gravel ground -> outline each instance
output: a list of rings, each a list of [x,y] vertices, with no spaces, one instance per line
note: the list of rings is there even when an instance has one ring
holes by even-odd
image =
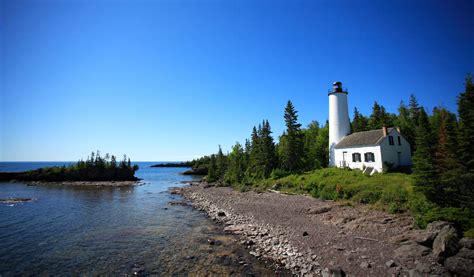
[[[414,226],[413,219],[406,215],[395,215],[369,209],[366,205],[351,206],[341,202],[325,201],[302,195],[288,195],[272,192],[261,193],[251,192],[240,192],[224,187],[214,187],[207,184],[195,184],[175,190],[171,193],[181,194],[196,208],[205,212],[214,220],[225,225],[224,230],[238,235],[241,243],[247,245],[250,253],[256,257],[270,259],[290,270],[295,274],[309,276],[338,276],[326,274],[330,271],[337,272],[341,270],[348,276],[445,276],[446,272],[427,251],[419,251],[419,247],[405,246],[409,237],[420,233]],[[415,270],[422,275],[413,275]]]

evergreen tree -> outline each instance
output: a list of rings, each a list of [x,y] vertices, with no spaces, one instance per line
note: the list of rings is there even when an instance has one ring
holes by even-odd
[[[415,126],[417,126],[413,122],[411,118],[409,109],[407,107],[402,100],[401,102],[398,109],[399,114],[397,119],[396,120],[396,125],[398,125],[404,138],[409,142],[411,147],[412,152],[412,154],[415,149],[415,134],[416,130]]]
[[[472,75],[469,74],[466,78],[465,83],[465,91],[460,94],[457,101],[458,107],[459,124],[458,133],[458,145],[460,162],[463,166],[463,174],[460,176],[461,188],[459,189],[464,197],[460,201],[462,206],[467,207],[474,211],[474,145],[473,141],[474,137],[474,85],[472,81]]]
[[[219,180],[219,175],[216,163],[216,158],[214,154],[210,156],[209,168],[208,169],[207,181],[211,183]]]
[[[369,123],[369,129],[373,130],[376,129],[381,129],[383,126],[383,120],[384,114],[383,114],[385,109],[382,107],[376,102],[375,101],[372,109],[372,113],[369,119],[368,125]]]
[[[462,174],[460,165],[457,159],[456,125],[456,120],[455,116],[444,108],[437,108],[437,118],[436,123],[439,125],[436,127],[437,133],[437,142],[435,154],[435,166],[439,180],[440,189],[444,197],[440,197],[439,204],[444,205],[452,205],[459,206],[458,199],[463,199],[462,192],[458,190],[462,187],[459,181],[459,176]]]
[[[304,145],[301,132],[301,124],[298,123],[298,119],[297,112],[294,107],[291,101],[288,101],[285,111],[284,117],[286,126],[286,146],[283,152],[282,162],[282,166],[284,170],[291,172],[297,172],[302,171],[303,167]]]
[[[474,85],[472,81],[472,75],[468,75],[466,79],[465,87],[465,91],[460,94],[457,102],[458,106],[459,124],[459,143],[460,157],[464,164],[465,164],[466,170],[472,174],[474,174],[474,142],[473,144],[474,136]]]
[[[421,109],[416,98],[413,94],[410,95],[409,104],[409,115],[413,126],[417,127],[419,122],[419,117],[420,109]]]
[[[326,123],[321,129],[320,127],[317,140],[317,147],[316,145],[317,151],[317,158],[320,163],[320,166],[324,168],[328,167],[329,157],[329,124],[327,120]]]
[[[260,147],[259,163],[262,169],[264,177],[267,178],[275,167],[276,167],[277,163],[275,145],[273,139],[271,135],[271,128],[268,120],[263,120],[262,127],[260,131]]]
[[[223,153],[220,145],[219,144],[219,149],[217,154],[216,157],[216,165],[218,177],[219,180],[222,180],[224,176],[227,169],[227,158]]]
[[[261,135],[262,130],[261,124],[257,129],[254,125],[251,136],[250,149],[249,159],[247,171],[247,178],[252,179],[260,179],[264,177],[263,171],[261,165],[261,160],[262,154],[261,152],[262,148],[261,144],[261,139],[260,135]]]
[[[231,152],[228,157],[229,165],[228,163],[228,168],[225,174],[225,178],[224,179],[226,183],[231,185],[240,184],[244,178],[245,164],[245,155],[244,150],[241,145],[237,142],[233,147]]]
[[[305,170],[311,170],[316,169],[321,167],[321,163],[318,156],[318,136],[320,127],[318,121],[312,121],[307,128],[303,130],[304,140],[304,145],[305,159],[306,157],[305,164]]]
[[[354,115],[352,123],[352,128],[353,132],[357,132],[366,131],[368,130],[368,119],[359,112],[357,108],[354,108]]]
[[[432,138],[432,134],[427,114],[426,113],[423,108],[420,108],[418,118],[419,122],[416,134],[416,143],[417,147],[413,156],[413,174],[415,182],[415,187],[426,195],[428,199],[434,201],[438,200],[437,198],[439,190],[434,162],[434,150]]]

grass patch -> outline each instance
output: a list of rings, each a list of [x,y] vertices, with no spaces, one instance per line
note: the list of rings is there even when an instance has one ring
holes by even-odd
[[[368,204],[378,209],[393,213],[399,213],[408,212],[413,216],[420,227],[425,227],[430,221],[443,220],[453,222],[464,231],[466,236],[474,236],[474,216],[471,210],[448,207],[439,207],[428,201],[424,195],[414,191],[412,175],[402,173],[394,173],[376,174],[372,176],[367,176],[356,170],[332,168],[326,168],[302,174],[294,174],[279,178],[268,179],[248,185],[246,187],[258,191],[264,191],[268,189],[272,189],[290,193],[303,194],[309,194],[314,197],[329,200],[340,200]]]

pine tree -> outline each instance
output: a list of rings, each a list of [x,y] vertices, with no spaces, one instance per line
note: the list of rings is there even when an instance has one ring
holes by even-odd
[[[409,115],[413,126],[417,127],[419,122],[419,117],[420,109],[421,109],[416,98],[413,94],[410,95],[409,104]]]
[[[415,134],[416,130],[412,120],[411,119],[409,110],[402,100],[401,102],[398,109],[399,114],[395,124],[399,126],[402,134],[403,136],[409,143],[410,144],[412,153],[414,152],[415,148]]]
[[[219,175],[216,163],[216,158],[214,154],[210,156],[209,168],[208,169],[207,181],[211,183],[219,180]]]
[[[328,167],[329,157],[329,150],[328,146],[329,144],[329,124],[327,120],[325,124],[319,131],[317,141],[317,155],[318,159],[320,162],[321,167],[325,168]]]
[[[284,170],[291,172],[298,172],[302,170],[303,166],[304,146],[301,131],[301,124],[298,123],[298,119],[297,112],[294,107],[291,101],[288,101],[285,111],[284,115],[286,127],[286,146],[283,152],[282,162],[282,166]]]
[[[474,136],[474,85],[472,81],[472,75],[466,76],[465,91],[460,94],[457,102],[458,106],[459,124],[459,143],[460,157],[464,164],[465,164],[466,170],[473,174],[474,174],[474,142],[473,144]]]
[[[460,94],[457,101],[458,107],[459,122],[458,135],[458,144],[460,163],[463,167],[462,168],[463,172],[460,177],[460,186],[459,190],[463,195],[462,199],[459,199],[461,206],[468,207],[472,210],[474,210],[474,142],[473,144],[474,136],[474,85],[472,81],[472,75],[469,74],[465,80],[465,91]]]
[[[222,180],[224,176],[227,169],[227,158],[223,153],[220,145],[219,144],[219,149],[217,154],[216,157],[216,165],[218,177],[219,180]]]
[[[359,112],[357,108],[354,108],[354,115],[352,123],[352,128],[353,132],[357,132],[366,131],[368,130],[368,119]]]
[[[455,116],[444,108],[438,108],[437,111],[438,116],[437,121],[437,142],[435,154],[435,166],[439,180],[440,189],[444,197],[439,197],[439,204],[444,205],[452,205],[459,206],[459,203],[456,203],[458,199],[462,198],[459,188],[460,188],[459,177],[461,173],[461,167],[457,159],[456,125],[456,120]]]
[[[228,157],[229,165],[228,163],[228,168],[225,174],[225,178],[224,179],[227,184],[233,185],[240,184],[244,178],[245,164],[245,155],[244,150],[241,145],[237,142],[233,147],[231,152]]]
[[[260,150],[259,163],[262,169],[265,178],[269,177],[270,174],[277,164],[276,155],[275,145],[273,139],[271,135],[271,128],[268,120],[263,120],[262,127],[260,131]]]
[[[413,174],[415,182],[415,187],[420,191],[424,193],[429,200],[436,201],[439,192],[438,183],[434,162],[434,150],[432,138],[432,134],[427,114],[422,107],[420,109],[418,117],[419,122],[416,134],[416,140],[417,148],[413,156]]]
[[[372,109],[372,113],[369,119],[368,125],[369,123],[369,129],[373,130],[375,129],[379,129],[383,127],[383,114],[384,108],[382,107],[376,102],[375,101]]]
[[[305,159],[306,157],[305,164],[305,170],[311,170],[316,169],[321,167],[321,163],[318,156],[318,136],[320,127],[318,121],[313,121],[308,125],[307,129],[303,130],[304,140],[304,145]]]

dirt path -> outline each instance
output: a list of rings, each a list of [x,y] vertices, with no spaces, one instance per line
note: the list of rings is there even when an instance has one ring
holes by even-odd
[[[445,269],[435,262],[434,257],[428,252],[429,248],[417,244],[412,246],[407,239],[421,233],[413,228],[413,220],[407,216],[389,214],[379,211],[369,210],[365,205],[349,206],[339,202],[325,201],[302,195],[287,195],[275,193],[238,192],[229,188],[217,187],[201,184],[178,189],[177,193],[181,194],[197,208],[204,211],[213,219],[226,225],[225,230],[240,235],[241,243],[248,245],[250,253],[258,257],[269,258],[282,264],[296,274],[309,275],[326,275],[325,269],[334,269],[335,274],[341,269],[346,275],[363,276],[412,275],[419,272],[423,277],[428,274],[447,275]],[[400,250],[401,244],[407,245]]]

